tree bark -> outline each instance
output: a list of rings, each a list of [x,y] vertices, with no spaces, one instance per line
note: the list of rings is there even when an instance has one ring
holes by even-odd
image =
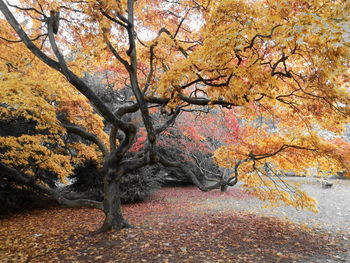
[[[222,192],[227,192],[228,188],[228,186],[226,185],[221,185],[220,190]]]
[[[117,162],[112,162],[110,160],[105,163],[105,170],[106,172],[104,180],[104,193],[103,210],[105,214],[105,218],[102,227],[96,232],[100,233],[105,232],[111,230],[119,230],[124,228],[128,228],[132,227],[124,218],[122,212],[120,194],[120,185],[121,179],[125,172],[122,168],[118,168]]]
[[[104,207],[105,219],[102,226],[97,232],[102,233],[111,230],[118,230],[131,227],[131,226],[124,218],[122,214],[119,185],[120,185],[120,181],[114,180],[113,181],[106,185],[105,184],[105,188]]]

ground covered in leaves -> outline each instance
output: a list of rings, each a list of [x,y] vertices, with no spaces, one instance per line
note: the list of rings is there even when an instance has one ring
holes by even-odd
[[[16,215],[0,220],[0,262],[165,262],[262,262],[266,263],[287,262],[305,262],[313,258],[322,258],[345,261],[337,256],[347,249],[347,242],[337,234],[331,234],[322,230],[295,224],[285,220],[237,211],[220,210],[216,204],[230,200],[246,201],[252,198],[241,189],[232,189],[226,193],[215,192],[203,193],[192,187],[185,188],[164,188],[159,191],[146,203],[124,206],[125,217],[136,227],[118,232],[111,232],[97,235],[92,233],[102,223],[103,213],[93,209],[71,209],[57,207],[45,210],[38,210]],[[214,207],[209,200],[217,200]]]

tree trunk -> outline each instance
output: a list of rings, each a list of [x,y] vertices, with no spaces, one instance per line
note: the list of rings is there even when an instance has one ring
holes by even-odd
[[[221,185],[220,188],[221,192],[226,192],[228,190],[228,186],[226,185]]]
[[[114,174],[107,174],[104,181],[104,200],[103,204],[104,208],[105,218],[104,222],[101,228],[96,232],[100,233],[105,232],[111,230],[119,230],[124,228],[128,228],[133,227],[123,218],[121,206],[120,191],[120,184],[121,176],[117,176],[114,172]]]

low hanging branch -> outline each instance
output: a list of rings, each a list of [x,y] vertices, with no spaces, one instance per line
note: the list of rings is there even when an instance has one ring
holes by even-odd
[[[163,165],[164,167],[177,168],[179,169],[190,178],[193,183],[202,191],[207,192],[215,189],[219,189],[223,186],[234,186],[238,181],[238,177],[236,176],[232,177],[228,180],[224,180],[223,177],[221,180],[217,180],[215,184],[206,186],[207,185],[202,184],[194,172],[183,164],[184,163],[170,161],[163,157],[158,153],[159,163]]]
[[[279,149],[275,151],[270,153],[260,154],[249,153],[248,155],[250,158],[250,160],[260,160],[268,158],[276,155],[289,148],[292,148],[302,150],[313,151],[315,152],[319,150],[315,148],[311,148],[295,145],[283,144]]]
[[[36,182],[34,178],[27,176],[23,175],[13,168],[9,167],[1,162],[0,163],[0,168],[2,172],[11,177],[22,184],[30,187],[35,189],[39,191],[50,195],[55,198],[58,203],[70,207],[88,207],[95,208],[103,210],[103,206],[102,202],[95,201],[86,199],[81,199],[71,200],[66,198],[59,192]]]

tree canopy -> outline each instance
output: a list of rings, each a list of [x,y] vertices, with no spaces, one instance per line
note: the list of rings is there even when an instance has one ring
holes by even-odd
[[[226,185],[234,185],[239,179],[253,193],[263,199],[314,210],[317,202],[301,191],[272,176],[279,170],[293,170],[301,174],[308,174],[311,168],[317,168],[318,173],[348,171],[350,163],[349,146],[342,136],[350,115],[349,68],[350,23],[349,19],[350,2],[345,0],[325,1],[296,1],[178,0],[174,1],[162,0],[142,1],[126,0],[74,1],[25,0],[4,2],[0,0],[2,14],[0,32],[0,116],[3,123],[24,118],[28,130],[16,135],[13,129],[0,135],[0,166],[5,173],[25,184],[51,194],[61,203],[73,206],[87,205],[105,210],[106,218],[101,231],[127,226],[120,209],[119,182],[126,173],[147,165],[159,164],[165,167],[178,169],[189,177],[201,190],[206,191]],[[230,177],[211,174],[213,184],[205,184],[199,178],[207,177],[204,169],[193,171],[183,163],[171,160],[160,153],[161,136],[169,132],[169,127],[182,129],[188,136],[188,141],[207,142],[216,136],[217,146],[209,148],[217,164],[232,171]],[[93,159],[99,162],[104,172],[104,202],[82,199],[69,200],[39,178],[41,170],[48,170],[63,181],[73,170],[74,164],[86,159]],[[116,90],[127,89],[134,95],[117,98],[118,106],[115,110],[100,98],[83,76],[98,73],[105,74],[105,85]],[[193,118],[185,116],[197,116],[202,122],[184,130],[181,120]],[[75,134],[85,141],[68,142],[66,134]],[[176,145],[177,136],[167,136]],[[226,139],[218,138],[218,130],[224,138],[227,131]],[[226,120],[218,121],[220,113]]]

